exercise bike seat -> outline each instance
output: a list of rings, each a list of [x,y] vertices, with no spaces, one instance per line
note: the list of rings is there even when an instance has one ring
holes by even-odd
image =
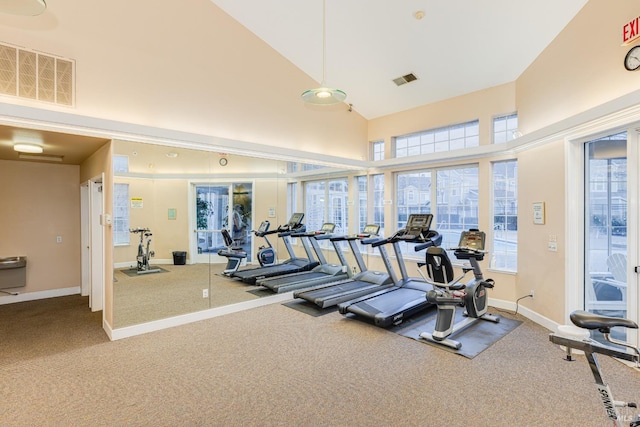
[[[231,236],[228,230],[222,228],[221,232],[226,248],[222,249],[218,251],[218,255],[222,256],[238,258],[247,258],[247,253],[243,249],[243,248],[238,246],[234,246],[234,241]]]
[[[576,310],[570,314],[571,321],[577,326],[585,329],[592,330],[596,329],[604,333],[609,333],[610,329],[617,326],[634,329],[638,329],[638,325],[634,322],[626,318],[610,317],[595,314],[581,310]]]
[[[459,290],[464,289],[466,285],[460,282],[463,276],[455,279],[452,265],[447,253],[442,247],[432,246],[427,248],[425,262],[426,270],[431,283],[436,286],[453,290]]]

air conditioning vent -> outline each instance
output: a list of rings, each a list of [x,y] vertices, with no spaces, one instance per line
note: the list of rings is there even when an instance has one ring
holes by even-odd
[[[74,93],[74,80],[75,61],[24,49],[0,43],[0,95],[6,95],[69,106],[73,106],[75,98]]]
[[[393,82],[398,86],[400,86],[409,83],[418,79],[413,73],[410,73],[403,76],[393,79]]]

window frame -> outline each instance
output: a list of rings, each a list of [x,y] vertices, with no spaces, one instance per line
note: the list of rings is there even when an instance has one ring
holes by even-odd
[[[510,273],[516,273],[518,270],[518,242],[517,238],[519,213],[518,210],[518,169],[517,159],[508,159],[491,162],[491,227],[492,231],[491,236],[491,260],[490,267],[492,270]],[[505,164],[510,163],[515,164],[515,172],[514,176],[505,175],[504,180],[507,183],[505,188],[512,186],[508,184],[512,181],[514,189],[514,195],[502,198],[505,210],[502,223],[505,225],[496,224],[495,220],[497,215],[496,208],[497,204],[496,193],[496,165]],[[514,216],[506,212],[507,206],[515,202],[515,228],[508,236],[509,230],[509,218]],[[505,261],[503,267],[501,261],[501,257],[509,258],[513,257],[516,259],[512,269],[509,262]],[[497,250],[503,232],[508,237],[504,239],[505,250]],[[509,250],[507,245],[510,243],[515,243],[515,250]],[[515,235],[515,240],[510,240],[509,237]],[[507,188],[504,193],[508,192]]]
[[[401,158],[429,154],[454,151],[480,146],[480,122],[478,118],[470,121],[429,129],[417,132],[393,137],[393,153],[395,158]],[[462,135],[457,135],[462,129]]]

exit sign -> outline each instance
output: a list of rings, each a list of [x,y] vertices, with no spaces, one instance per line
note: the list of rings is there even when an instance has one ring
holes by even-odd
[[[622,29],[622,39],[623,45],[628,44],[637,38],[640,37],[639,26],[640,21],[640,17],[637,17],[632,20],[624,25]]]

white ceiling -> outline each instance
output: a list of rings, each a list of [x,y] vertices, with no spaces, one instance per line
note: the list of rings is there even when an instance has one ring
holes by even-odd
[[[371,119],[516,80],[588,1],[581,0],[326,0],[326,27],[325,84],[347,92],[346,102],[367,119]],[[322,0],[211,0],[320,84],[323,74]],[[420,80],[398,87],[391,80],[413,72]],[[424,11],[424,17],[420,21],[414,17],[416,11]]]

